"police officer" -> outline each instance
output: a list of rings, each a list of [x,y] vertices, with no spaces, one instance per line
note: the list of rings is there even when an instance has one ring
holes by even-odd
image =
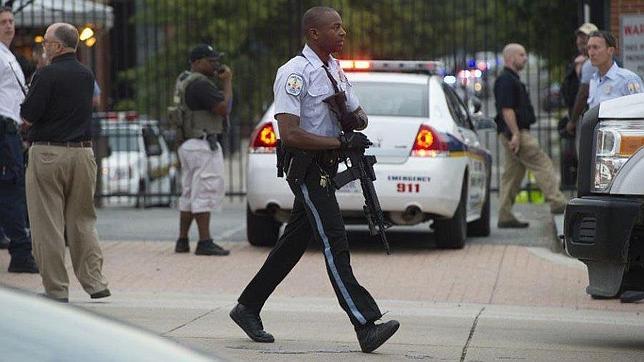
[[[287,163],[287,180],[295,198],[289,221],[284,232],[262,267],[242,293],[229,316],[255,341],[272,343],[275,338],[264,330],[259,314],[266,300],[301,258],[312,234],[322,245],[328,274],[339,302],[355,328],[362,351],[367,353],[376,349],[397,331],[399,324],[395,319],[385,323],[375,324],[382,316],[377,304],[367,290],[358,283],[352,272],[347,238],[341,214],[330,179],[337,171],[337,149],[367,148],[371,143],[363,133],[353,132],[348,136],[341,135],[341,130],[359,130],[367,127],[367,118],[338,62],[330,53],[342,51],[346,33],[340,16],[334,9],[327,7],[313,7],[304,14],[302,24],[307,43],[301,53],[278,69],[274,86],[275,114],[282,143],[291,151],[292,160]],[[323,100],[337,92],[335,88],[346,93],[347,111],[351,112],[352,117],[342,117],[340,123]]]
[[[612,34],[606,31],[595,31],[590,34],[587,46],[589,57],[592,65],[599,69],[593,75],[590,82],[588,104],[590,108],[600,104],[603,101],[627,95],[639,93],[644,91],[644,87],[639,76],[627,69],[621,68],[615,63],[613,56],[616,49],[616,41]]]
[[[14,17],[10,7],[1,7],[0,12],[0,234],[4,233],[10,241],[8,247],[11,257],[8,271],[18,273],[38,273],[38,269],[32,254],[32,247],[31,240],[26,231],[26,209],[24,167],[21,138],[16,127],[21,123],[20,106],[25,97],[25,79],[19,64],[9,48],[15,34]]]
[[[219,64],[220,54],[209,45],[201,44],[193,48],[190,54],[191,69],[182,73],[178,78],[176,86],[175,99],[178,123],[180,124],[177,130],[179,140],[186,139],[179,148],[178,152],[182,173],[182,193],[179,200],[180,218],[180,232],[174,249],[178,253],[189,252],[188,232],[193,219],[197,222],[199,241],[195,251],[196,255],[228,255],[229,251],[214,243],[211,237],[209,228],[211,211],[221,206],[225,191],[223,173],[224,169],[223,152],[217,140],[219,135],[225,131],[232,98],[232,73],[229,67]],[[223,92],[219,90],[211,78],[216,76],[221,80],[223,85]]]

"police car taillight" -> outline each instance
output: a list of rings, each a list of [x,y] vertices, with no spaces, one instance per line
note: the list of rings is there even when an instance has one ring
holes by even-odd
[[[272,123],[268,122],[257,128],[256,129],[251,137],[250,152],[253,153],[274,153],[277,145],[277,136],[273,127]]]
[[[418,132],[415,138],[411,153],[411,156],[418,157],[433,157],[440,153],[448,150],[447,143],[443,141],[442,136],[435,130],[431,127],[423,123],[419,128]]]

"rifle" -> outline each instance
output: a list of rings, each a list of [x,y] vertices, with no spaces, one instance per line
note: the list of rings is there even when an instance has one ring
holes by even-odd
[[[364,155],[365,149],[352,149],[344,151],[343,156],[344,160],[346,166],[348,158],[352,166],[347,165],[347,169],[337,174],[333,179],[335,187],[339,189],[354,180],[359,179],[365,200],[365,204],[363,208],[368,224],[371,237],[379,234],[387,255],[391,254],[385,231],[390,225],[384,221],[384,217],[373,182],[376,178],[373,166],[377,161],[375,155]]]

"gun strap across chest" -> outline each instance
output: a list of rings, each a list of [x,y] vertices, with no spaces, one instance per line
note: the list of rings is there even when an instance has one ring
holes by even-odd
[[[323,65],[323,67],[327,76],[331,82],[335,93],[340,93],[340,88],[339,90],[338,84],[334,77],[330,74],[328,67],[325,65]]]

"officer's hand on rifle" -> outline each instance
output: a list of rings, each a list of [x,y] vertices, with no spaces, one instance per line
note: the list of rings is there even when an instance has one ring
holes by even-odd
[[[362,125],[362,123],[354,113],[345,112],[342,116],[340,120],[341,126],[343,130],[347,131],[351,131],[360,128]]]
[[[338,138],[340,142],[340,147],[342,150],[357,149],[365,149],[369,147],[372,143],[367,137],[367,136],[362,133],[358,132],[349,132],[341,135]]]

